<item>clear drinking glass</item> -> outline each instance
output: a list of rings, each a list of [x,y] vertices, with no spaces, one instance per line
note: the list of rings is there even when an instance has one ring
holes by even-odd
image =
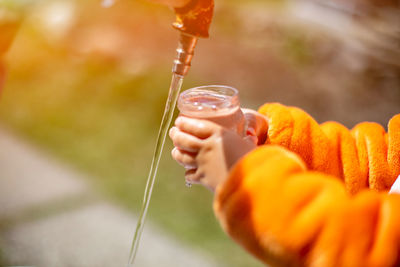
[[[245,136],[245,121],[244,116],[240,108],[238,90],[232,87],[220,85],[210,85],[208,86],[203,86],[189,89],[180,94],[178,101],[178,108],[180,111],[181,115],[189,117],[208,120],[216,123],[228,129],[237,132],[240,136]]]

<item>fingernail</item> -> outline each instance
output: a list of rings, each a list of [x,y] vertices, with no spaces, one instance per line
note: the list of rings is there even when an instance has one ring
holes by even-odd
[[[176,125],[180,124],[181,122],[182,124],[182,117],[178,117],[175,122]]]
[[[246,133],[248,135],[252,136],[256,136],[256,132],[254,128],[252,127],[248,127]]]

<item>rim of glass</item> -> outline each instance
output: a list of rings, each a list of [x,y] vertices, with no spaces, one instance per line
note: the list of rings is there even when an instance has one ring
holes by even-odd
[[[214,111],[218,110],[229,109],[239,107],[239,91],[235,88],[230,86],[222,85],[206,85],[188,89],[181,93],[178,102],[178,107],[182,112],[182,108],[183,109],[188,112],[195,112]],[[204,104],[194,102],[192,97],[197,97],[205,96],[204,97],[210,96],[214,98],[210,103]]]
[[[239,93],[238,89],[235,88],[230,86],[224,85],[203,85],[205,86],[200,86],[188,89],[181,93],[183,94],[183,95],[193,91],[199,90],[198,91],[202,90],[209,91],[213,91],[224,95],[233,97],[238,95]],[[217,90],[212,90],[215,89]]]

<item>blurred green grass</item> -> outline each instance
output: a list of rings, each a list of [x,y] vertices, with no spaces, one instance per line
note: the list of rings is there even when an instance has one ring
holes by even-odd
[[[169,71],[170,65],[162,64],[145,72],[133,75],[122,71],[118,66],[107,60],[96,57],[76,58],[62,49],[48,46],[32,33],[25,29],[30,45],[20,40],[10,55],[9,78],[1,96],[0,113],[1,122],[63,161],[93,177],[90,182],[103,194],[125,207],[133,213],[139,213],[156,136],[167,96],[171,75]],[[187,244],[204,250],[228,266],[258,266],[258,264],[223,233],[212,212],[212,193],[201,187],[186,188],[184,184],[183,171],[170,157],[171,143],[168,139],[161,164],[149,210],[148,219],[156,223]],[[194,86],[197,82],[193,78],[184,82],[186,88]],[[25,52],[22,56],[18,54],[22,46]]]

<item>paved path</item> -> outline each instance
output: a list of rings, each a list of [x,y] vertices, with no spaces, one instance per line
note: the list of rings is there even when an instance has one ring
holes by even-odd
[[[106,202],[92,191],[88,180],[42,153],[0,128],[0,243],[1,259],[5,260],[8,265],[23,265],[47,267],[79,267],[126,266],[131,239],[136,221],[135,217],[111,203]],[[199,252],[191,249],[176,241],[165,233],[148,222],[143,235],[136,266],[144,267],[151,266],[198,267],[221,266]]]

